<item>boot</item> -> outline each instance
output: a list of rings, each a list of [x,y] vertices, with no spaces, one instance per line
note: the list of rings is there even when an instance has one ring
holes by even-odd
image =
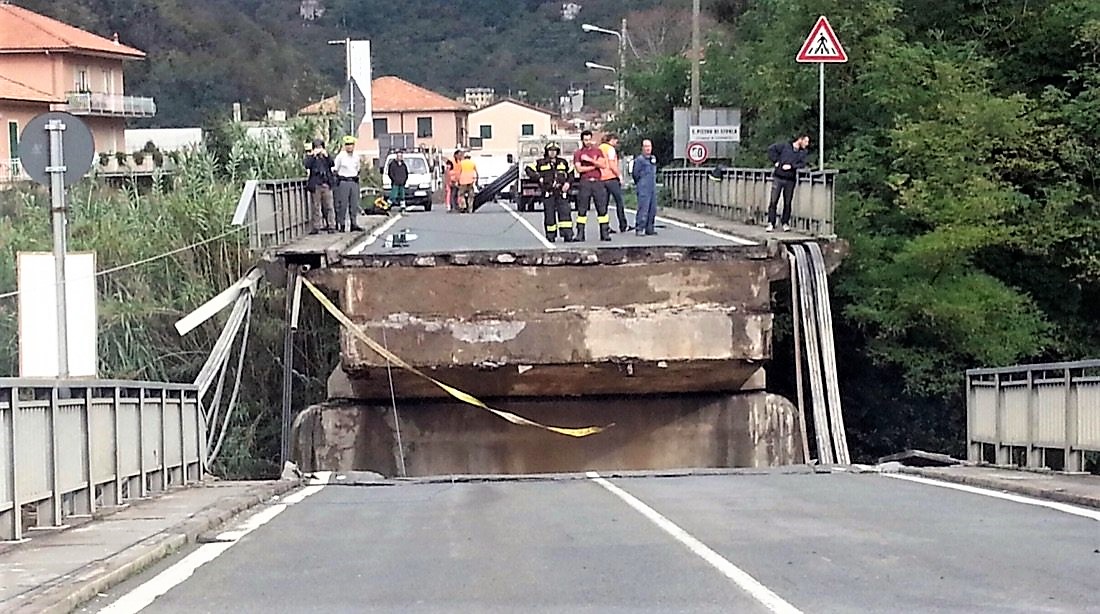
[[[546,235],[546,239],[551,243],[555,243],[557,238],[557,234],[555,233],[551,233],[547,232]]]
[[[600,241],[611,241],[611,230],[610,225],[605,223],[606,224],[600,224]]]
[[[567,243],[574,242],[575,240],[573,232],[571,229],[561,231],[563,239],[563,241]]]
[[[586,239],[585,232],[586,228],[586,224],[577,224],[575,242],[584,242]]]

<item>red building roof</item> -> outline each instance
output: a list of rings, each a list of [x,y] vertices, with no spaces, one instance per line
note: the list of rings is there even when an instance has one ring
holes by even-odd
[[[139,50],[99,36],[64,23],[11,4],[0,3],[0,53],[19,53],[45,51],[66,51],[130,59],[140,59],[145,57],[145,53]]]
[[[395,76],[385,76],[372,80],[372,112],[448,111],[471,112],[471,108],[464,104],[422,87],[416,85]]]

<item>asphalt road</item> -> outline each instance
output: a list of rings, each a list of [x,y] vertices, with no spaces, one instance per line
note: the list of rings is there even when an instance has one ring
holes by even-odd
[[[470,214],[449,213],[443,209],[436,209],[431,212],[410,211],[351,247],[347,255],[409,254],[474,251],[565,249],[635,246],[711,246],[754,245],[756,241],[692,226],[659,217],[657,236],[638,237],[632,232],[614,234],[611,242],[599,242],[598,224],[590,222],[586,244],[566,244],[561,239],[551,244],[545,241],[542,211],[517,213],[511,203],[493,202]],[[410,239],[408,247],[394,248],[387,239],[402,229]],[[634,212],[628,211],[629,224],[634,224]],[[617,227],[616,214],[611,211],[612,225]],[[589,217],[594,219],[595,213],[591,211]]]
[[[376,487],[326,486],[247,535],[148,606],[145,612],[765,612],[764,601],[785,612],[1100,612],[1096,583],[1100,575],[1100,522],[1061,511],[882,476],[835,474],[739,475],[613,479],[610,488],[593,479],[460,483],[411,483]],[[655,521],[612,491],[616,486],[660,515]],[[148,573],[121,593],[153,577]]]

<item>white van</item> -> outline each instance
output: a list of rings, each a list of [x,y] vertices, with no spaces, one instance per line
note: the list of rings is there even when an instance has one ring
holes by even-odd
[[[432,207],[433,191],[432,174],[428,156],[424,153],[415,151],[403,153],[403,158],[408,170],[408,179],[406,183],[406,204],[410,206],[422,206],[425,211],[431,211]],[[382,169],[382,186],[386,197],[389,197],[392,183],[388,175],[389,164],[397,156],[391,152],[385,160]],[[398,202],[391,205],[397,206]]]

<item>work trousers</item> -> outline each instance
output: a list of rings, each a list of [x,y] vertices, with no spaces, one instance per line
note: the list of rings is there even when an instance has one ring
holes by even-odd
[[[781,217],[781,221],[784,225],[789,224],[791,217],[791,207],[796,180],[794,179],[784,179],[777,177],[773,177],[773,185],[768,208],[768,223],[774,226],[776,222],[777,205],[781,195],[784,201],[784,205]]]
[[[310,192],[312,226],[313,230],[332,230],[335,226],[333,191],[329,185],[319,185]]]
[[[640,185],[637,187],[638,207],[635,222],[635,229],[638,234],[653,234],[655,231],[655,221],[657,209],[657,195],[655,186]]]
[[[599,180],[593,180],[581,179],[578,187],[577,206],[578,215],[577,219],[578,239],[585,238],[585,230],[588,219],[587,215],[592,201],[594,199],[601,239],[609,239],[610,235],[608,208],[608,194],[604,183]]]
[[[398,185],[394,184],[391,188],[390,195],[390,200],[391,204],[399,205],[403,205],[406,199],[406,187],[403,185]]]
[[[628,222],[624,206],[621,182],[618,178],[603,181],[609,198],[609,209],[611,199],[615,202],[617,214],[617,219],[619,226],[619,230],[625,232],[628,227]]]
[[[358,181],[340,180],[336,188],[334,197],[335,201],[335,214],[337,226],[342,230],[357,226],[357,220],[360,213],[360,194]]]
[[[551,190],[544,193],[542,201],[543,203],[546,238],[553,243],[556,239],[559,232],[565,241],[574,240],[572,216],[568,199],[560,190]]]
[[[456,206],[460,212],[467,212],[472,211],[474,196],[474,184],[465,184],[458,187],[458,194],[456,200]]]

